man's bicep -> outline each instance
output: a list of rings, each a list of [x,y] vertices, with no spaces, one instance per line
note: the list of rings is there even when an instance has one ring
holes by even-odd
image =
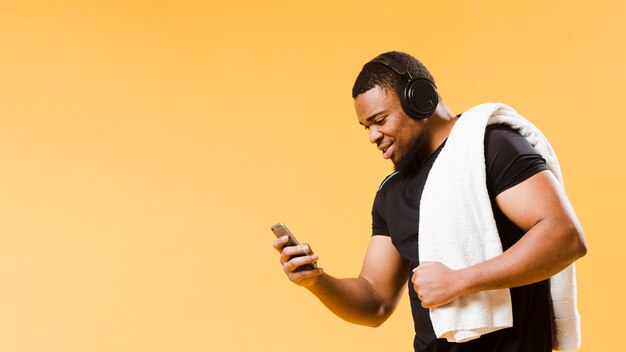
[[[408,279],[408,262],[402,258],[391,241],[390,236],[377,235],[373,235],[367,250],[360,276],[368,281],[376,290],[381,297],[386,300],[391,299],[399,299],[400,295],[403,291]]]
[[[496,202],[498,206],[509,219],[524,231],[528,231],[537,223],[545,219],[560,219],[565,221],[574,223],[579,226],[575,215],[565,193],[553,174],[549,171],[543,171],[534,175],[513,187],[506,190],[499,194],[496,198]]]

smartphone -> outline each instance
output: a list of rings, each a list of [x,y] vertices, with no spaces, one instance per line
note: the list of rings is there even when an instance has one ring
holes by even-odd
[[[295,246],[300,245],[300,243],[287,227],[284,223],[280,222],[271,227],[272,232],[279,238],[286,235],[290,238],[288,241],[283,247]],[[294,271],[313,270],[317,268],[316,263],[311,264],[304,264],[296,268]],[[296,257],[302,255],[298,255],[291,258]]]

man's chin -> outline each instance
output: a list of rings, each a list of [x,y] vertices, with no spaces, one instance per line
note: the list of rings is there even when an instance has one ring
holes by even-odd
[[[415,143],[410,150],[402,155],[396,159],[392,159],[394,166],[394,170],[397,171],[405,169],[413,169],[421,164],[422,156],[420,151],[421,143]]]
[[[392,160],[394,166],[394,170],[397,171],[408,168],[414,164],[415,156],[416,155],[405,155],[404,157],[400,158],[397,160]]]

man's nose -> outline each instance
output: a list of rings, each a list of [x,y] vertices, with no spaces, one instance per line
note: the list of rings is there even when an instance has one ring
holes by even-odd
[[[375,143],[383,137],[383,135],[378,129],[376,126],[370,126],[369,133],[370,141],[371,143]]]

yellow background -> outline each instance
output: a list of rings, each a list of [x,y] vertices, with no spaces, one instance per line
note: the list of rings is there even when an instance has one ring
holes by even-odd
[[[362,64],[385,50],[402,50],[416,55],[432,70],[446,104],[457,114],[481,102],[498,101],[510,104],[544,130],[560,157],[569,196],[586,231],[590,254],[578,262],[579,304],[583,327],[583,351],[611,351],[626,327],[625,230],[624,84],[626,80],[626,4],[622,1],[237,1],[1,1],[0,15],[0,351],[409,351],[412,340],[412,323],[406,298],[392,318],[379,329],[354,326],[334,317],[305,290],[286,281],[278,263],[269,226],[282,219],[321,256],[320,265],[335,276],[357,276],[370,233],[370,210],[376,187],[391,169],[357,124],[349,92]]]

